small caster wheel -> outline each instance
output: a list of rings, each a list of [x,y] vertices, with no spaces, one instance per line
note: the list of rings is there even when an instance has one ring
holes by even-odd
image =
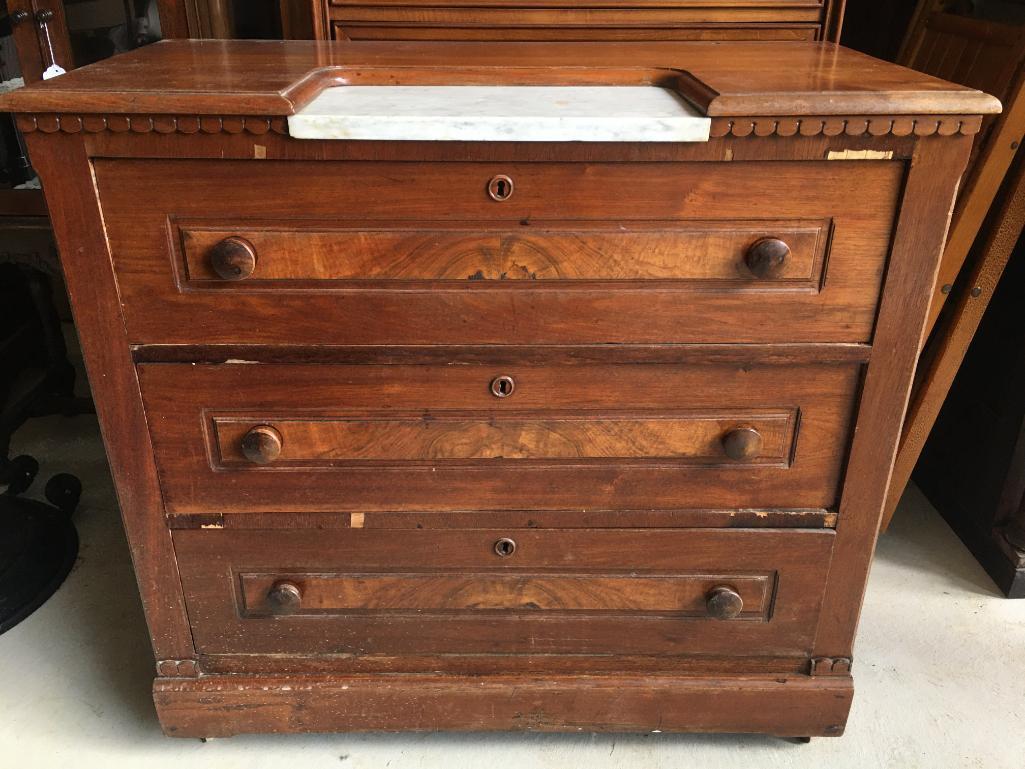
[[[82,485],[79,479],[71,474],[61,473],[50,478],[45,487],[44,493],[47,500],[55,507],[67,516],[71,516],[79,503],[82,491]]]
[[[809,736],[804,737],[784,737],[783,739],[788,742],[795,744],[801,745],[810,743],[812,738]]]
[[[11,460],[7,465],[0,470],[0,488],[10,496],[15,496],[27,490],[32,484],[39,471],[39,464],[33,457],[26,455],[20,455]]]

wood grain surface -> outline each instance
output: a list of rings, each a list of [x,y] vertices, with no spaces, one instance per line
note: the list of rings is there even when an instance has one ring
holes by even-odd
[[[225,115],[291,115],[326,87],[367,78],[400,84],[444,71],[447,81],[462,72],[469,78],[515,83],[523,66],[547,69],[543,79],[554,84],[587,75],[587,70],[614,67],[686,71],[693,86],[685,94],[710,116],[775,116],[989,114],[999,111],[999,102],[979,91],[953,84],[826,43],[778,42],[769,47],[759,42],[614,43],[586,46],[521,42],[434,43],[381,41],[336,43],[316,41],[181,41],[166,41],[108,59],[39,85],[5,94],[0,100],[4,111],[23,112]]]

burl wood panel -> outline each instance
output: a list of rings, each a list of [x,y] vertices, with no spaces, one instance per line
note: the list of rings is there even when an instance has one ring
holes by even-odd
[[[410,344],[657,343],[862,342],[870,340],[904,166],[899,162],[567,163],[419,163],[99,160],[94,168],[129,334],[135,343],[250,344]],[[544,239],[553,222],[577,220],[574,238],[603,236],[620,223],[634,233],[637,220],[674,221],[685,228],[714,221],[725,229],[736,224],[735,242],[714,258],[737,268],[735,243],[751,237],[751,220],[763,220],[764,236],[787,235],[793,221],[833,221],[823,279],[781,290],[779,281],[632,280],[615,284],[586,280],[474,280],[493,271],[495,259],[478,246],[479,261],[463,262],[463,281],[424,281],[399,292],[392,283],[272,285],[245,280],[220,284],[220,291],[198,290],[185,273],[175,221],[232,228],[241,237],[285,216],[294,228],[330,219],[345,228],[384,228],[405,220],[404,229],[468,228],[482,222],[527,239]],[[679,249],[667,267],[681,275],[701,275],[705,249]],[[495,174],[509,174],[516,182],[513,197],[502,203],[490,199],[485,186]],[[197,195],[231,178],[231,195]],[[586,260],[580,240],[570,247],[574,260]]]
[[[200,653],[351,654],[597,654],[713,654],[727,648],[771,656],[809,650],[834,538],[833,531],[685,530],[442,531],[346,530],[241,531],[177,530],[173,534],[194,635]],[[482,581],[466,583],[470,595],[458,597],[442,595],[395,598],[391,610],[359,608],[273,616],[247,613],[256,573],[294,580],[309,590],[304,576],[341,573],[379,573],[384,580],[401,581],[404,573],[421,574],[423,588],[455,589],[459,584],[444,574],[486,575]],[[736,586],[756,607],[733,620],[717,620],[700,611],[693,584]],[[633,597],[599,590],[613,571],[618,579],[635,580]],[[550,594],[533,607],[525,591],[555,584],[561,579],[560,593]],[[656,597],[642,580],[675,580],[681,585]],[[500,557],[493,546],[502,537],[511,537],[518,544],[512,556]],[[760,576],[773,582],[768,596],[761,599],[750,578]],[[329,579],[319,590],[339,589],[337,581]],[[387,592],[371,600],[389,601]]]
[[[270,616],[281,612],[268,597],[276,582],[284,577],[301,587],[301,606],[288,616],[330,616],[372,611],[376,613],[418,612],[422,615],[458,612],[542,612],[548,615],[572,613],[666,613],[678,616],[707,616],[706,597],[716,586],[727,585],[742,597],[743,607],[740,617],[764,619],[776,574],[662,575],[642,575],[634,571],[615,574],[500,574],[470,571],[451,573],[411,573],[387,571],[380,573],[239,573],[242,599],[241,614],[245,617]]]
[[[830,221],[733,221],[729,222],[567,222],[528,227],[501,227],[489,222],[461,226],[412,226],[400,224],[346,229],[294,223],[247,222],[243,225],[202,226],[176,222],[184,258],[182,284],[190,289],[250,290],[257,287],[332,287],[322,281],[359,282],[381,281],[383,287],[401,281],[529,280],[533,281],[630,280],[683,280],[722,281],[757,286],[820,288]],[[244,281],[225,281],[210,264],[215,247],[227,238],[245,238],[256,253],[256,269]],[[768,233],[786,243],[792,250],[780,274],[763,278],[755,275],[744,262],[749,248]]]
[[[138,367],[167,509],[171,513],[410,510],[719,508],[830,508],[835,506],[862,366],[854,364],[761,365],[754,359],[737,363],[532,365],[280,365],[235,363],[219,365],[144,364]],[[793,419],[765,432],[763,459],[729,459],[720,447],[704,461],[666,456],[666,412],[704,414],[705,452],[712,452],[710,436],[760,422],[766,415],[793,414]],[[218,452],[219,420],[231,420],[233,441],[251,427],[282,421],[283,453],[295,427],[300,460],[257,464],[242,461],[238,442]],[[504,420],[531,420],[558,437],[552,417],[571,414],[577,448],[555,457],[556,441],[539,432],[520,451],[533,459],[475,458],[499,453],[488,449],[488,439],[505,448],[518,435],[516,425],[503,436]],[[425,448],[430,440],[416,433],[446,435],[437,425],[470,414],[480,429],[467,431],[457,459],[442,460]],[[384,442],[355,448],[359,439],[339,428],[338,419],[391,421],[396,436],[356,431]],[[628,457],[601,457],[584,439],[626,446]],[[511,397],[495,398],[489,385],[498,376],[510,376],[516,385]],[[628,411],[635,416],[625,436],[605,420]],[[660,431],[646,434],[640,417],[655,421]],[[396,424],[396,416],[419,415],[404,426]],[[357,450],[377,459],[353,457]]]
[[[258,423],[271,424],[282,436],[282,449],[273,466],[327,467],[365,461],[428,461],[435,463],[464,460],[558,460],[615,459],[684,460],[695,463],[728,463],[722,439],[734,428],[757,429],[763,444],[743,464],[785,464],[790,457],[797,416],[795,411],[770,414],[724,409],[722,414],[675,415],[663,413],[653,416],[610,412],[544,415],[431,413],[397,415],[393,418],[367,417],[299,419],[269,415],[258,419],[216,416],[212,419],[215,461],[220,468],[249,462],[240,448],[245,434]]]

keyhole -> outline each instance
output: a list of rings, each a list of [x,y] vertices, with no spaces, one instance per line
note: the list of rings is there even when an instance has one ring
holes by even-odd
[[[510,538],[501,538],[494,544],[494,550],[497,555],[501,557],[507,557],[513,554],[516,549],[516,542]]]
[[[512,377],[508,376],[501,376],[494,379],[491,383],[491,391],[494,396],[498,398],[505,398],[511,395],[515,388],[515,383]]]
[[[510,198],[513,192],[514,186],[511,178],[505,175],[499,175],[492,178],[488,185],[488,191],[491,198],[497,201],[504,201]]]

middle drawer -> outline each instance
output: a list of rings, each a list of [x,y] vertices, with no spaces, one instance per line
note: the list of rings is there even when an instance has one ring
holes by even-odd
[[[709,508],[830,508],[835,506],[859,381],[860,364],[759,364],[751,363],[422,365],[143,364],[138,369],[168,512],[325,511]]]

